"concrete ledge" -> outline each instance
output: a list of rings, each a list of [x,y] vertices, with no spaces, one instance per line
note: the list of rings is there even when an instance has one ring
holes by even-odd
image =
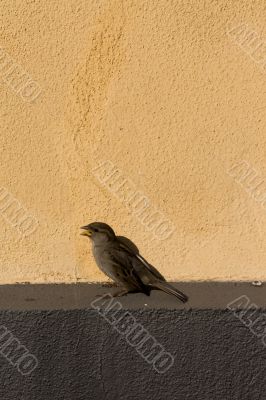
[[[226,282],[201,282],[197,283],[189,282],[172,283],[189,296],[189,301],[185,306],[174,297],[166,294],[160,291],[152,291],[150,298],[142,294],[132,294],[118,299],[126,309],[142,309],[146,307],[154,309],[220,309],[224,310],[229,302],[238,297],[244,294],[248,295],[254,303],[263,308],[266,308],[266,283],[259,286],[255,286],[250,283]],[[68,310],[90,308],[90,305],[97,295],[103,295],[106,293],[111,293],[116,290],[111,285],[97,284],[80,284],[26,284],[0,285],[0,310],[59,310],[64,309]]]
[[[116,305],[112,310],[106,311],[106,303],[95,300],[95,295],[114,290],[100,285],[12,285],[0,286],[0,370],[1,376],[0,399],[47,400],[119,399],[206,400],[260,400],[265,398],[266,386],[265,376],[266,350],[263,340],[266,327],[266,285],[256,287],[246,283],[177,283],[177,287],[190,296],[190,303],[184,306],[173,297],[160,292],[153,292],[150,298],[137,293],[117,300],[122,307]],[[132,342],[127,329],[133,320],[141,327],[174,359],[165,372],[155,370],[156,363],[149,359],[153,350],[145,357]],[[18,343],[17,348],[10,349],[10,343]],[[241,297],[241,302],[233,301]],[[255,323],[260,318],[260,324]]]

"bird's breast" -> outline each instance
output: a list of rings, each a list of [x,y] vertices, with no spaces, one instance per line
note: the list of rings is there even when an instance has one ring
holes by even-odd
[[[96,263],[100,270],[104,273],[110,278],[114,280],[116,280],[116,279],[113,269],[112,261],[109,259],[108,258],[104,249],[100,248],[97,246],[93,246],[93,250],[92,248],[93,253]]]

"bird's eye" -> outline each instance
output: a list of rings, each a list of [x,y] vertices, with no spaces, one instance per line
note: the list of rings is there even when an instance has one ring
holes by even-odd
[[[99,232],[99,230],[98,229],[94,229],[95,232]]]

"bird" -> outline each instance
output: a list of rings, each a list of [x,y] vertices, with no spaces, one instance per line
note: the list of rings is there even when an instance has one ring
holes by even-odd
[[[92,252],[97,265],[103,273],[116,283],[121,286],[120,290],[112,295],[118,297],[124,296],[130,293],[142,292],[149,297],[151,290],[160,290],[176,297],[184,303],[188,301],[188,297],[183,293],[168,283],[158,270],[144,259],[141,255],[137,246],[131,240],[124,236],[117,236],[112,228],[108,224],[101,222],[94,222],[81,227],[82,231],[81,235],[88,237],[92,243]]]

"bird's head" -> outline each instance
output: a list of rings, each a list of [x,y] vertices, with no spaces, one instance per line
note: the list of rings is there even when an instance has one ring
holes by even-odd
[[[83,231],[81,235],[89,237],[94,243],[100,244],[111,240],[115,238],[115,234],[112,228],[108,225],[104,223],[100,222],[94,222],[92,223],[82,227]]]

